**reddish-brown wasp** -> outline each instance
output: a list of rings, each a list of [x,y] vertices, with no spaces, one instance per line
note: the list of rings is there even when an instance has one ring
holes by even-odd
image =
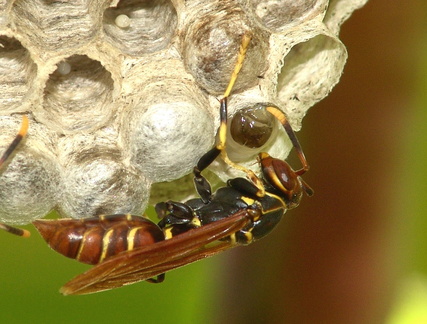
[[[4,167],[5,163],[11,156],[22,140],[26,136],[28,129],[28,123],[29,125],[28,117],[24,114],[20,130],[14,139],[6,149],[0,159],[0,169]],[[2,223],[0,223],[0,229],[4,230],[8,232],[19,236],[28,237],[30,236],[30,232],[26,230],[18,228]]]
[[[240,50],[237,63],[226,92],[220,102],[221,123],[218,131],[219,139],[215,147],[202,156],[194,170],[194,183],[200,198],[195,198],[184,203],[168,201],[156,205],[156,211],[161,219],[158,225],[142,217],[127,215],[113,215],[81,220],[64,219],[60,220],[38,220],[33,223],[44,238],[53,249],[65,256],[96,265],[84,273],[77,276],[61,288],[62,294],[86,294],[110,289],[145,280],[156,282],[163,281],[165,272],[204,258],[211,256],[238,245],[246,245],[266,235],[276,226],[287,209],[295,208],[299,203],[304,192],[309,196],[313,193],[312,189],[299,177],[308,170],[308,165],[298,141],[283,112],[277,107],[271,104],[260,104],[281,122],[290,138],[303,165],[302,169],[295,171],[284,161],[270,157],[267,153],[260,153],[258,157],[262,172],[260,178],[253,172],[231,162],[225,151],[227,120],[227,100],[242,64],[250,37],[245,33]],[[228,164],[246,172],[248,178],[235,178],[228,181],[226,186],[219,189],[213,194],[209,183],[200,173],[221,154]]]

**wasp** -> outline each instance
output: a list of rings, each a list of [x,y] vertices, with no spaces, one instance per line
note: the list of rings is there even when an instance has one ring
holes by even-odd
[[[166,272],[204,258],[212,256],[230,248],[240,245],[246,245],[268,234],[279,222],[285,212],[298,205],[304,192],[310,197],[314,192],[300,177],[308,170],[308,165],[298,140],[284,114],[276,105],[264,104],[266,110],[280,121],[291,140],[303,165],[300,170],[294,171],[287,162],[274,158],[263,152],[257,156],[262,171],[259,177],[252,171],[234,163],[228,157],[225,149],[226,143],[227,117],[227,101],[241,67],[250,39],[250,35],[244,34],[236,65],[231,77],[229,85],[220,102],[220,121],[217,144],[201,158],[193,170],[195,187],[199,197],[182,203],[170,201],[159,203],[154,208],[161,219],[157,224],[143,217],[128,215],[111,215],[79,220],[64,219],[60,220],[37,220],[33,223],[51,248],[66,256],[95,266],[66,283],[60,290],[64,295],[93,293],[115,288],[145,280],[152,282],[162,282]],[[240,177],[229,180],[226,185],[213,193],[209,183],[202,173],[219,155],[231,166],[246,172],[247,178]]]
[[[23,114],[23,118],[20,130],[13,140],[6,149],[0,159],[0,169],[4,167],[5,164],[14,152],[23,139],[26,135],[28,130],[29,121],[27,116]],[[0,223],[0,229],[4,230],[12,234],[24,237],[30,237],[30,232],[26,230],[18,228],[2,223]]]

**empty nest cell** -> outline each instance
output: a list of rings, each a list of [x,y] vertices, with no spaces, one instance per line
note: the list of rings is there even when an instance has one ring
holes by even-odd
[[[111,116],[115,110],[112,98],[113,82],[111,75],[99,62],[91,59],[84,55],[74,55],[60,63],[58,68],[55,72],[51,74],[45,88],[44,93],[43,110],[42,117],[48,125],[63,133],[71,133],[86,130],[90,130],[101,127]],[[64,74],[64,64],[66,70]]]
[[[86,1],[55,1],[35,0],[31,1],[21,0],[16,0],[13,4],[11,14],[14,23],[18,32],[35,46],[42,50],[41,53],[62,51],[68,49],[78,47],[90,41],[96,35],[98,27],[96,23],[100,8],[99,4],[93,3]]]
[[[28,51],[16,39],[5,36],[0,36],[0,113],[6,113],[20,111],[24,98],[29,94],[32,83],[37,73],[37,67],[31,59]]]
[[[167,47],[175,33],[177,22],[177,14],[175,9],[171,2],[167,0],[146,1],[136,0],[129,0],[125,1],[120,1],[116,7],[105,10],[103,20],[103,28],[107,41],[124,53],[131,56],[137,56],[159,51]]]

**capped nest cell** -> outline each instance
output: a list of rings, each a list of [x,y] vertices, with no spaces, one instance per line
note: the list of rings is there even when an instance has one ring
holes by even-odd
[[[200,157],[213,146],[219,122],[219,101],[226,88],[235,64],[243,33],[252,35],[244,64],[228,103],[230,135],[243,127],[242,116],[251,116],[266,103],[274,103],[286,113],[294,129],[299,131],[302,120],[308,109],[327,95],[339,80],[347,57],[346,49],[338,37],[341,24],[368,0],[248,0],[167,0],[77,1],[11,0],[0,3],[0,144],[3,149],[9,145],[19,129],[23,114],[28,115],[30,122],[28,134],[9,161],[3,165],[0,176],[0,223],[25,224],[42,217],[55,208],[63,217],[83,218],[101,214],[124,213],[142,214],[149,203],[168,199],[181,200],[194,193],[190,173]],[[260,126],[259,137],[249,140],[237,135],[228,137],[228,154],[235,161],[257,172],[256,154],[264,150],[277,158],[285,159],[291,148],[289,140],[277,121],[262,115],[255,117],[254,123]],[[242,174],[217,159],[210,169],[222,180]]]

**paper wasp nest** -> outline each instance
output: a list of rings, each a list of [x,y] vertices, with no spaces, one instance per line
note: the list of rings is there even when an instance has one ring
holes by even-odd
[[[209,0],[48,1],[2,0],[0,5],[0,141],[2,148],[7,147],[20,127],[22,113],[30,117],[28,136],[2,171],[0,178],[0,221],[11,224],[25,224],[56,208],[64,217],[87,217],[102,213],[126,213],[141,214],[147,205],[152,185],[160,182],[176,180],[190,173],[201,155],[212,147],[219,122],[219,99],[225,90],[235,63],[242,35],[249,32],[253,35],[242,70],[229,102],[230,117],[237,109],[263,102],[273,102],[286,112],[295,130],[299,129],[307,109],[326,96],[339,79],[347,57],[346,49],[338,38],[339,26],[367,0]],[[246,149],[230,142],[229,151],[231,157],[243,164],[255,166],[255,155],[262,150],[284,160],[290,149],[290,144],[284,132],[279,129],[262,148]],[[164,198],[173,199],[191,189],[191,180],[189,185],[153,186],[152,199],[158,201]],[[220,177],[226,178],[228,170],[219,163],[214,170]]]

